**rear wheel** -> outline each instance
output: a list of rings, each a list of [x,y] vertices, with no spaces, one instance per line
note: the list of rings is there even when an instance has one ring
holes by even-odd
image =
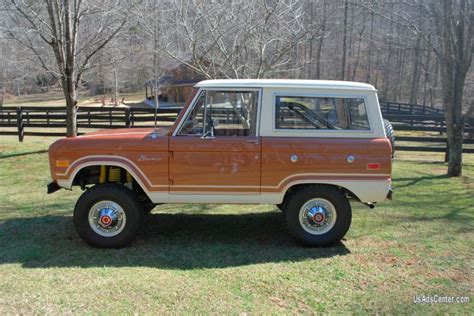
[[[143,219],[143,210],[135,194],[123,185],[109,183],[98,185],[88,190],[81,196],[76,204],[74,212],[74,223],[77,231],[81,238],[91,245],[96,247],[105,248],[118,248],[126,246],[134,240]]]
[[[340,191],[333,187],[325,186],[318,186],[314,185],[301,188],[294,192],[289,196],[286,210],[286,218],[287,226],[292,236],[304,244],[312,246],[324,246],[333,244],[341,240],[347,232],[351,223],[351,207],[346,197]]]

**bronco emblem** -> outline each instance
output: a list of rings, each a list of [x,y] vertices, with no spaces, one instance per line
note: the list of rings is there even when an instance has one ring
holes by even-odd
[[[138,161],[159,161],[162,160],[158,157],[154,157],[145,155],[140,155],[138,159]]]

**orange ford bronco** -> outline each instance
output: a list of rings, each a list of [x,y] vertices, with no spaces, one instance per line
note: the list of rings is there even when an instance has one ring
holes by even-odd
[[[99,247],[122,247],[133,241],[145,214],[158,204],[173,203],[275,204],[283,211],[289,232],[300,242],[310,245],[328,245],[339,241],[347,232],[351,223],[351,208],[349,200],[359,201],[370,206],[391,197],[392,135],[386,134],[375,88],[371,85],[351,82],[300,80],[209,80],[198,83],[173,126],[169,128],[142,128],[107,130],[59,140],[50,146],[49,153],[52,181],[48,186],[48,194],[62,188],[69,189],[78,185],[85,191],[77,202],[74,211],[74,222],[79,235],[89,244]]]

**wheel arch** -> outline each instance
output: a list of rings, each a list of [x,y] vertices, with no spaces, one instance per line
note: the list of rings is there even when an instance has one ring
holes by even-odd
[[[282,190],[283,193],[282,202],[290,191],[290,189],[302,185],[324,185],[336,187],[349,197],[364,203],[372,203],[384,201],[386,198],[391,186],[391,178],[387,177],[387,178],[353,180],[341,180],[311,179],[292,182],[290,183]]]
[[[282,204],[284,203],[288,196],[294,191],[303,187],[314,186],[322,186],[333,187],[340,191],[345,195],[356,200],[357,201],[361,201],[358,195],[357,195],[350,189],[349,189],[347,185],[342,185],[338,182],[324,181],[319,182],[317,181],[305,181],[303,182],[298,182],[289,184],[284,191]]]
[[[68,179],[64,179],[58,180],[58,184],[62,187],[67,189],[71,189],[73,185],[77,184],[80,176],[87,170],[91,170],[102,166],[111,167],[117,167],[123,169],[131,175],[133,179],[148,196],[148,191],[147,187],[143,181],[141,180],[136,171],[127,164],[123,162],[115,161],[90,161],[82,164],[76,167],[71,173]]]

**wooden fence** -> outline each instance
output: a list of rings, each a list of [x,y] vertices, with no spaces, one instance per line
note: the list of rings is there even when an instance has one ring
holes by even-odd
[[[396,141],[396,145],[395,149],[398,151],[411,151],[434,152],[443,152],[447,153],[446,138],[445,136],[446,128],[443,114],[421,115],[397,114],[384,114],[383,116],[392,123],[395,131]],[[474,144],[472,137],[474,133],[474,118],[471,118],[464,128],[465,135],[464,144]],[[464,146],[463,153],[474,153],[474,148]],[[421,136],[413,135],[414,133],[408,133],[412,135],[407,135],[402,132],[420,132]],[[404,143],[412,143],[411,145]],[[423,144],[416,144],[418,143],[425,143]]]
[[[446,129],[442,110],[424,106],[400,103],[386,102],[381,104],[381,109],[384,117],[393,123],[396,134],[396,151],[406,151],[446,152],[446,139],[445,135]],[[1,107],[0,112],[0,135],[17,135],[21,142],[25,136],[65,136],[65,131],[51,131],[58,128],[65,129],[66,107]],[[149,108],[79,107],[77,116],[78,127],[80,134],[85,129],[127,128],[136,127],[152,127],[154,123],[154,117],[155,109]],[[181,108],[162,108],[157,110],[157,126],[171,125],[176,119]],[[474,144],[472,137],[474,133],[474,119],[470,119],[465,129],[466,135],[472,135],[464,140],[465,144]],[[234,120],[229,110],[218,114],[226,120]],[[474,148],[465,145],[463,153],[474,153]],[[403,131],[421,132],[422,136],[409,135]]]
[[[443,115],[443,110],[438,108],[431,107],[424,105],[410,104],[406,103],[388,102],[380,102],[381,109],[383,114],[397,114],[420,115],[425,115],[425,114],[429,115],[434,114]]]
[[[13,131],[0,130],[0,135],[18,135],[20,142],[26,136],[65,136],[65,131],[61,132],[52,132],[51,129],[60,128],[66,128],[66,107],[4,107],[0,109],[0,128],[17,128]],[[132,127],[150,127],[154,126],[155,109],[139,108],[120,108],[88,107],[79,107],[77,115],[77,122],[78,130],[85,129],[129,128]],[[176,119],[181,109],[179,108],[168,108],[164,109],[157,109],[157,125],[171,125]],[[37,131],[26,131],[31,128]],[[41,131],[36,129],[44,129],[49,130]]]

